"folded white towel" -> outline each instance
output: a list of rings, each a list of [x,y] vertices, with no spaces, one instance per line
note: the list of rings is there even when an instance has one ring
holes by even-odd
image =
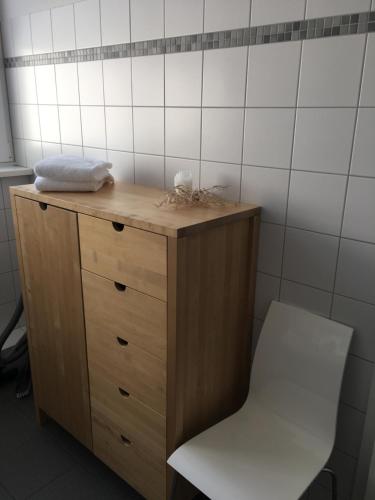
[[[108,171],[112,166],[112,164],[104,161],[67,155],[59,155],[46,158],[38,162],[35,166],[35,171],[36,175],[46,178],[50,178],[55,180],[71,182],[100,181],[108,175]]]
[[[113,177],[109,173],[105,178],[100,180],[94,180],[83,182],[77,182],[61,181],[49,178],[37,176],[34,184],[39,191],[58,191],[81,192],[85,192],[98,191],[104,184],[108,183],[112,184],[114,181]]]

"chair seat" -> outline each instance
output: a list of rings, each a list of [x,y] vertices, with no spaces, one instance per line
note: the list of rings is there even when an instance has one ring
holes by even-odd
[[[332,443],[326,443],[306,431],[283,419],[265,408],[254,399],[250,397],[241,410],[205,431],[184,444],[174,452],[168,460],[170,465],[212,500],[297,500],[325,465],[332,450]]]

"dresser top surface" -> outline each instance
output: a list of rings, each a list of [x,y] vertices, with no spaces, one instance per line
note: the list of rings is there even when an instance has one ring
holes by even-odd
[[[144,186],[117,182],[113,185],[106,185],[99,191],[95,193],[74,192],[39,192],[34,185],[16,186],[10,187],[12,194],[66,209],[104,219],[112,220],[130,226],[150,231],[172,237],[181,237],[199,231],[208,227],[238,220],[259,214],[261,208],[255,204],[233,203],[226,203],[222,206],[204,207],[175,208],[171,206],[157,207],[158,203],[163,199],[164,191]]]

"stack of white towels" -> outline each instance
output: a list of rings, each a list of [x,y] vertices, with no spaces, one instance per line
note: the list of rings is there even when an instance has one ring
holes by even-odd
[[[46,158],[38,162],[34,167],[36,176],[35,185],[39,191],[97,191],[105,184],[114,182],[109,170],[113,164],[104,161],[67,155],[59,155]]]

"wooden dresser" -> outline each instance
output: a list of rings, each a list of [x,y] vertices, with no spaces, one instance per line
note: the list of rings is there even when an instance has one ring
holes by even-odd
[[[259,207],[252,205],[238,204],[215,208],[176,209],[156,206],[163,193],[156,189],[118,183],[95,193],[39,193],[32,185],[11,187],[12,203],[28,328],[28,335],[37,415],[40,422],[47,415],[57,421],[148,500],[165,500],[170,492],[172,471],[166,466],[166,458],[179,444],[238,409],[246,398],[250,366],[250,338],[254,296],[259,219]]]

